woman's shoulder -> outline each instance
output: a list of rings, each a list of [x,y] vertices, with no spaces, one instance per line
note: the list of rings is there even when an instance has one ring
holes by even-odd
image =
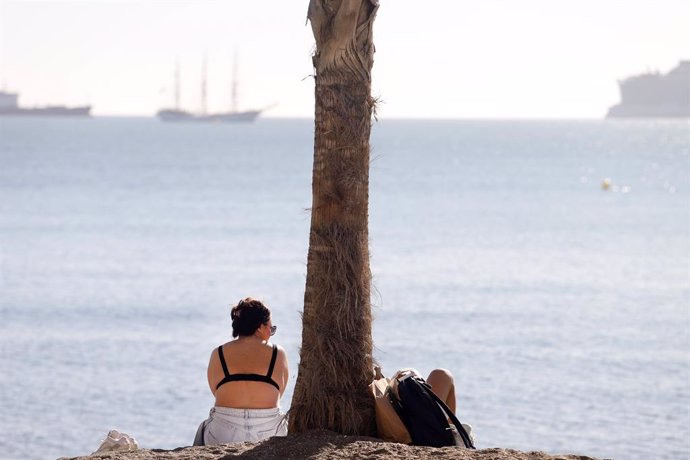
[[[286,366],[287,365],[288,357],[286,352],[285,349],[281,346],[277,344],[268,344],[275,347],[277,351],[277,358],[278,360],[284,362]]]
[[[276,348],[279,353],[285,353],[285,349],[280,345],[276,343],[271,342],[267,342],[266,345],[272,348]]]
[[[247,349],[248,346],[251,349],[258,350],[263,349],[272,350],[274,347],[279,355],[285,355],[286,353],[285,349],[281,345],[271,342],[262,342],[246,343],[242,343],[235,339],[222,344],[213,348],[211,352],[212,355],[217,354],[218,349],[222,349],[226,353],[231,353],[233,349],[238,350]]]

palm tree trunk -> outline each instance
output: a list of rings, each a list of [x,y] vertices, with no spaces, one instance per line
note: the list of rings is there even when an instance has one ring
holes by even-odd
[[[290,412],[289,426],[292,433],[315,429],[328,429],[344,434],[372,435],[376,432],[373,401],[368,389],[373,377],[368,226],[369,140],[374,101],[371,96],[371,70],[373,63],[372,25],[378,6],[378,0],[310,0],[308,15],[316,41],[316,50],[313,60],[315,71],[315,138],[313,176],[313,199],[303,320],[303,332],[298,375]]]

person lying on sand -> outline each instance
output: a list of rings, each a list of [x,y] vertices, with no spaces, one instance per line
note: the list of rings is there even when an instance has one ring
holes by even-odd
[[[199,428],[193,445],[208,445],[234,442],[259,441],[270,437],[287,435],[287,419],[279,410],[279,401],[285,390],[288,380],[288,361],[284,348],[268,342],[277,330],[272,323],[270,310],[260,301],[252,298],[246,298],[233,307],[231,312],[233,340],[220,346],[212,352],[207,371],[209,387],[215,398],[215,403],[208,418]]]
[[[447,369],[438,368],[431,371],[426,381],[431,387],[432,391],[451,409],[453,413],[456,413],[456,408],[455,385],[453,376]]]

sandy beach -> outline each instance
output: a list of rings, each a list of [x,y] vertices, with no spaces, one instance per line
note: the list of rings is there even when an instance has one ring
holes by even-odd
[[[345,436],[326,431],[316,431],[303,434],[284,437],[277,437],[258,443],[242,443],[200,447],[181,447],[173,450],[143,449],[131,452],[113,453],[105,453],[73,458],[71,460],[102,459],[133,460],[150,459],[171,459],[175,460],[243,458],[242,459],[423,459],[447,460],[451,459],[484,460],[597,460],[592,457],[576,455],[552,455],[541,452],[524,452],[508,449],[493,448],[477,450],[470,450],[452,447],[437,448],[410,446],[402,444],[386,442],[376,438],[351,436]]]

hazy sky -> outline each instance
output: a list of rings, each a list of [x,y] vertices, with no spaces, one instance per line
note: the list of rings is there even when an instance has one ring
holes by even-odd
[[[617,79],[650,69],[669,71],[681,59],[690,59],[690,0],[522,0],[382,0],[374,29],[376,49],[372,91],[384,101],[380,109],[381,117],[442,118],[600,118],[618,99]],[[0,1],[0,79],[8,90],[20,92],[22,106],[61,103],[72,105],[91,103],[96,115],[149,115],[173,102],[173,74],[176,58],[181,64],[182,104],[193,111],[200,107],[201,58],[207,53],[209,109],[226,110],[230,103],[233,51],[239,52],[240,108],[261,107],[277,103],[267,116],[313,116],[313,82],[310,78],[313,37],[305,19],[308,0],[45,1]]]

